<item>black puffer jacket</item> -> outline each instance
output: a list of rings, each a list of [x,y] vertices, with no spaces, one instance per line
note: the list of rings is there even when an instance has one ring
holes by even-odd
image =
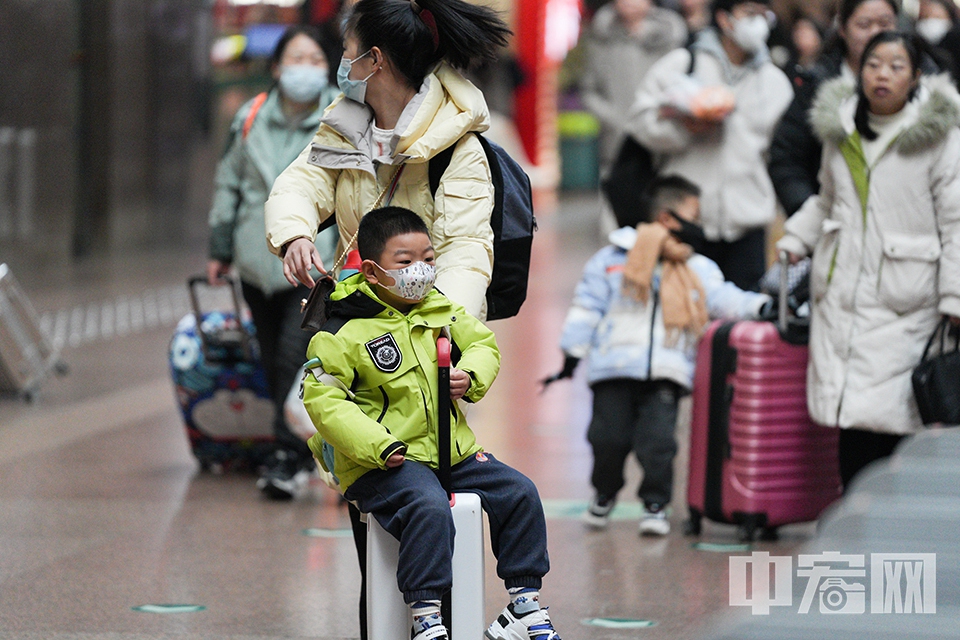
[[[797,76],[794,80],[795,97],[778,124],[772,140],[768,168],[778,199],[788,216],[796,212],[808,197],[818,192],[819,184],[817,180],[822,152],[821,144],[814,134],[808,119],[808,113],[818,89],[823,82],[840,75],[843,57],[838,50],[824,54],[810,70]]]

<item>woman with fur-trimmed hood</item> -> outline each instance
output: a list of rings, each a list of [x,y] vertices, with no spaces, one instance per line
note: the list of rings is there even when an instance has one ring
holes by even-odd
[[[777,245],[797,257],[812,253],[811,292],[813,305],[808,376],[808,405],[813,420],[823,425],[840,427],[840,467],[845,485],[868,462],[889,455],[902,437],[923,427],[911,388],[911,372],[921,359],[925,344],[943,315],[960,324],[960,96],[946,76],[920,77],[917,49],[907,34],[886,31],[874,37],[864,50],[858,86],[843,78],[822,85],[809,117],[824,146],[819,195],[812,196],[786,224],[786,235]]]

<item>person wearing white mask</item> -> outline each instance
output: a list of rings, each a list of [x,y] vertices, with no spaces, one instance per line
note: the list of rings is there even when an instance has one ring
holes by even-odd
[[[277,445],[256,485],[270,499],[290,499],[302,493],[315,466],[305,442],[291,431],[284,418],[283,404],[302,363],[311,334],[300,329],[300,300],[309,294],[305,287],[294,287],[284,278],[282,266],[269,252],[264,241],[264,205],[275,178],[304,150],[318,127],[324,110],[340,92],[330,80],[329,56],[336,50],[336,43],[328,43],[313,27],[295,26],[287,29],[278,41],[269,64],[276,86],[242,105],[232,121],[229,144],[217,168],[214,197],[209,216],[210,236],[207,276],[211,285],[224,282],[219,277],[232,271],[239,277],[245,302],[251,310],[268,385],[276,409],[273,427]],[[326,260],[332,259],[337,236],[335,227],[317,237],[315,247]]]
[[[701,186],[701,221],[708,241],[701,252],[719,265],[726,278],[745,290],[755,290],[766,268],[766,228],[776,215],[776,201],[772,183],[766,171],[766,157],[775,125],[794,95],[786,75],[771,62],[766,44],[774,18],[766,1],[716,0],[711,7],[713,25],[701,31],[689,49],[678,49],[659,60],[648,72],[628,117],[630,134],[659,157],[661,173],[677,174]]]
[[[960,61],[960,15],[956,6],[952,0],[920,0],[917,20],[915,24],[915,31],[929,46],[930,52],[942,70],[947,71],[953,76],[955,83],[960,81],[960,70],[957,65]]]

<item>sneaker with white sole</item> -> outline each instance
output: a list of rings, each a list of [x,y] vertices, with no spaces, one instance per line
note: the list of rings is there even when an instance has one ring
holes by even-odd
[[[667,517],[666,508],[661,505],[655,505],[651,504],[644,507],[644,512],[639,525],[639,532],[641,535],[658,536],[666,536],[670,531],[670,523]]]
[[[259,490],[268,497],[275,500],[290,500],[298,497],[304,493],[309,485],[312,472],[310,468],[301,464],[297,454],[280,449],[273,453],[267,463],[267,468],[258,479],[256,485]]]
[[[555,630],[550,620],[547,608],[542,608],[520,616],[515,613],[513,604],[509,604],[485,632],[485,637],[489,640],[562,640]]]
[[[591,527],[600,529],[605,528],[608,524],[609,516],[616,503],[615,498],[607,498],[597,493],[593,498],[588,506],[587,510],[583,513],[582,518],[583,522]]]
[[[448,640],[448,634],[444,624],[436,624],[434,625],[425,627],[415,634],[413,634],[413,630],[411,630],[411,640]]]

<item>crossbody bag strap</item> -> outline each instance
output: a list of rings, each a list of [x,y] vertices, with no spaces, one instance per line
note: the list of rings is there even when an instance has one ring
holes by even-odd
[[[245,142],[247,138],[260,109],[268,97],[268,92],[262,92],[255,97],[251,106],[251,108],[243,124],[242,131],[242,138]]]
[[[372,208],[376,209],[389,205],[393,198],[398,187],[399,180],[406,165],[402,164],[397,166],[389,182],[380,193]],[[345,246],[343,252],[337,260],[333,268],[329,273],[337,273],[342,266],[345,259],[356,241],[359,229],[359,224],[356,232],[355,231],[349,242]],[[324,227],[321,224],[321,231]]]

